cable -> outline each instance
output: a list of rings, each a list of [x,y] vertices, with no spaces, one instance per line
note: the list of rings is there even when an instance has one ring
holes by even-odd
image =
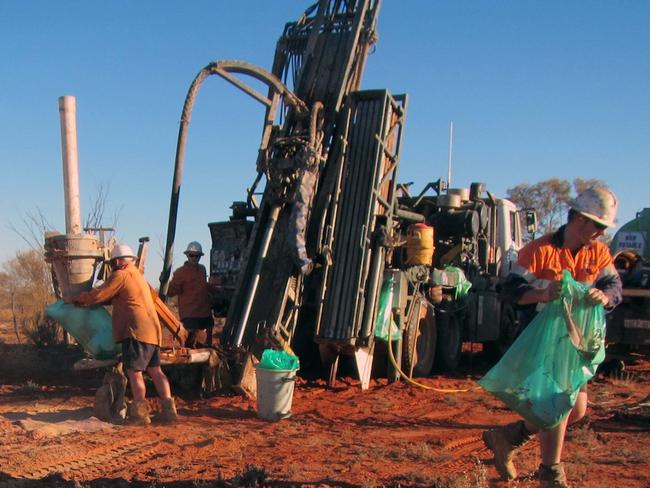
[[[482,389],[478,386],[472,388],[462,389],[445,389],[432,387],[418,382],[407,376],[396,363],[392,348],[392,339],[391,341],[393,321],[391,319],[389,322],[388,341],[387,339],[389,356],[391,363],[395,369],[400,375],[401,377],[411,384],[425,389],[443,393],[460,393]]]

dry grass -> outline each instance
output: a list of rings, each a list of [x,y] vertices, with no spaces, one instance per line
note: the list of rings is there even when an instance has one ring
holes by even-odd
[[[477,458],[475,460],[475,465],[473,470],[467,472],[463,472],[458,475],[457,485],[451,485],[455,488],[473,487],[478,488],[488,487],[489,486],[486,466]]]
[[[446,476],[427,476],[417,471],[410,471],[391,481],[391,486],[442,488],[487,488],[489,485],[486,467],[477,459],[475,466],[471,471],[451,474]]]
[[[491,412],[494,408],[494,398],[490,396],[486,395],[481,395],[476,397],[473,401],[474,405],[481,406],[485,408]]]
[[[61,343],[61,339],[62,335],[60,326],[53,320],[46,316],[42,313],[38,313],[31,319],[24,323],[23,330],[30,342],[37,347],[41,348]]]
[[[594,463],[605,465],[632,467],[637,465],[641,465],[645,466],[650,465],[650,452],[644,449],[639,449],[632,446],[610,445],[605,435],[595,432],[588,423],[572,429],[567,432],[566,438],[578,446],[583,454],[580,456],[571,456],[571,474],[579,479],[584,473],[585,477]]]
[[[38,393],[41,391],[41,387],[35,382],[31,380],[27,380],[24,384],[21,385],[16,388],[15,392],[21,394],[26,394],[28,395]]]
[[[460,404],[461,402],[459,396],[457,395],[446,394],[443,398],[443,401],[446,405],[451,406],[456,406]]]
[[[429,463],[438,463],[448,461],[453,458],[453,454],[446,449],[437,446],[433,446],[427,442],[418,442],[414,443],[411,442],[407,443],[400,443],[388,449],[385,456],[394,461],[405,461]]]
[[[234,477],[232,481],[235,486],[254,487],[261,486],[265,486],[265,482],[268,478],[268,474],[264,468],[259,468],[252,465],[246,465],[242,473]]]
[[[633,387],[637,380],[636,376],[630,371],[623,370],[621,371],[617,371],[610,376],[610,381],[613,386],[622,387]]]
[[[214,486],[214,483],[210,481],[200,480],[193,480],[191,485],[195,488],[209,488]]]
[[[650,464],[650,453],[642,449],[636,449],[633,447],[622,447],[610,450],[606,457],[597,460],[600,464],[615,465],[630,466],[639,465],[646,465]]]
[[[403,473],[390,480],[390,483],[386,486],[407,487],[451,488],[487,488],[489,485],[487,471],[486,467],[479,459],[475,459],[474,468],[468,471],[446,475],[426,475],[422,471],[412,470]],[[448,461],[453,458],[452,454],[446,451],[442,454],[437,454],[445,459],[438,457],[432,463]]]
[[[600,437],[592,430],[589,424],[584,424],[569,430],[566,435],[566,439],[589,451],[601,450],[603,443]]]

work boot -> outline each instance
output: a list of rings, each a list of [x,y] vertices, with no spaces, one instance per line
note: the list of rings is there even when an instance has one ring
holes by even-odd
[[[151,421],[149,414],[149,408],[148,404],[146,400],[142,400],[140,401],[133,401],[128,405],[127,422],[134,425],[149,425]]]
[[[538,471],[538,475],[540,483],[540,488],[569,488],[569,487],[562,462],[548,466],[541,463]]]
[[[165,398],[160,400],[162,409],[161,413],[158,418],[162,423],[171,423],[176,422],[178,418],[174,398],[170,397],[171,398]]]
[[[501,427],[488,430],[483,432],[482,437],[485,444],[494,454],[494,465],[501,477],[506,480],[517,478],[517,472],[512,461],[515,451],[533,437],[527,430],[524,421],[518,421]]]

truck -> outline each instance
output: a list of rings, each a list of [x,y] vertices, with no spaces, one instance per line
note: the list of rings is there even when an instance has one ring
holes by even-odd
[[[607,333],[606,340],[611,345],[616,345],[625,349],[638,348],[650,344],[650,247],[647,242],[650,231],[650,208],[645,208],[636,214],[635,218],[621,226],[614,236],[610,247],[614,260],[614,264],[621,278],[623,285],[623,302],[607,316]]]
[[[286,24],[278,41],[271,71],[242,61],[222,60],[210,63],[197,74],[188,91],[182,112],[174,169],[164,262],[158,291],[164,301],[171,268],[187,131],[196,95],[207,76],[217,75],[260,102],[264,108],[261,139],[256,162],[257,174],[242,201],[233,203],[229,221],[209,223],[212,240],[210,255],[211,280],[218,288],[215,309],[226,317],[219,348],[233,375],[234,386],[250,393],[252,369],[265,348],[285,349],[299,356],[302,372],[324,376],[331,385],[336,381],[340,358],[351,358],[363,388],[367,387],[373,370],[378,371],[374,353],[386,345],[375,339],[381,306],[398,338],[386,341],[397,358],[386,369],[393,380],[406,370],[412,375],[429,375],[435,361],[444,369],[457,368],[463,341],[483,342],[496,351],[504,349],[519,332],[514,310],[500,300],[498,288],[522,243],[521,214],[510,201],[495,197],[479,182],[466,189],[449,189],[444,181],[429,182],[419,194],[411,196],[408,185],[397,183],[401,145],[409,97],[382,89],[362,90],[360,85],[367,57],[377,40],[376,28],[381,2],[374,0],[319,0],[294,21]],[[435,229],[435,252],[414,264],[408,254],[409,233],[418,225]],[[267,87],[266,95],[246,82],[250,79]],[[528,228],[534,226],[534,218],[528,214]]]
[[[401,185],[397,203],[397,217],[384,265],[384,280],[392,278],[395,283],[393,313],[400,316],[402,337],[394,346],[405,370],[414,376],[428,376],[435,368],[448,371],[458,368],[463,342],[483,343],[490,353],[499,357],[520,333],[518,317],[512,305],[503,301],[499,294],[499,286],[510,271],[523,244],[525,231],[533,231],[537,219],[531,210],[521,211],[510,201],[485,192],[483,183],[475,183],[468,189],[451,188],[445,191],[445,182],[440,180],[425,187],[438,189],[438,194],[410,196],[407,185]],[[235,285],[254,220],[245,218],[236,211],[229,221],[208,223],[211,233],[210,272],[214,282],[219,282],[218,307],[225,314],[236,291]],[[425,265],[409,265],[407,245],[409,229],[418,223],[432,230],[434,250]],[[456,290],[458,286],[445,277],[445,269],[452,269],[471,285],[466,295],[457,295]],[[430,298],[428,290],[437,286],[435,275],[440,283],[440,302]],[[321,346],[320,354],[325,357],[328,350]],[[525,229],[521,222],[529,222]]]
[[[405,360],[416,374],[425,375],[430,373],[436,363],[441,370],[453,370],[459,365],[462,342],[482,343],[492,355],[500,356],[520,333],[519,321],[513,304],[503,300],[499,292],[500,286],[514,265],[519,249],[523,246],[525,233],[536,230],[536,213],[529,209],[520,210],[509,200],[497,197],[486,191],[483,183],[472,183],[470,188],[448,189],[446,194],[426,197],[422,193],[415,198],[406,196],[400,202],[407,208],[424,216],[424,221],[432,226],[435,237],[434,253],[421,287],[442,286],[442,300],[432,308],[429,304],[427,314],[421,321],[418,334],[428,337],[421,346],[416,346],[417,358],[413,360],[413,354],[405,354]],[[468,293],[459,293],[457,279],[449,280],[445,275],[445,268],[467,282]],[[407,337],[410,327],[415,325],[407,321]],[[412,347],[411,340],[406,340],[405,347]],[[429,327],[436,331],[423,331],[422,327]],[[427,185],[436,188],[441,184]]]

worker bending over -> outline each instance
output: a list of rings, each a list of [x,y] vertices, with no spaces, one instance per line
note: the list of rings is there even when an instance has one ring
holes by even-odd
[[[80,293],[72,302],[78,306],[89,306],[110,303],[113,307],[112,315],[113,339],[122,346],[122,361],[128,377],[133,400],[127,410],[127,420],[132,423],[146,425],[151,423],[146,395],[146,389],[143,372],[147,372],[153,381],[162,405],[160,420],[164,422],[172,422],[177,420],[177,412],[168,380],[160,366],[161,328],[154,305],[149,285],[142,274],[134,264],[135,257],[130,247],[124,244],[118,244],[112,249],[110,261],[113,269],[112,273],[102,285],[89,291]]]

